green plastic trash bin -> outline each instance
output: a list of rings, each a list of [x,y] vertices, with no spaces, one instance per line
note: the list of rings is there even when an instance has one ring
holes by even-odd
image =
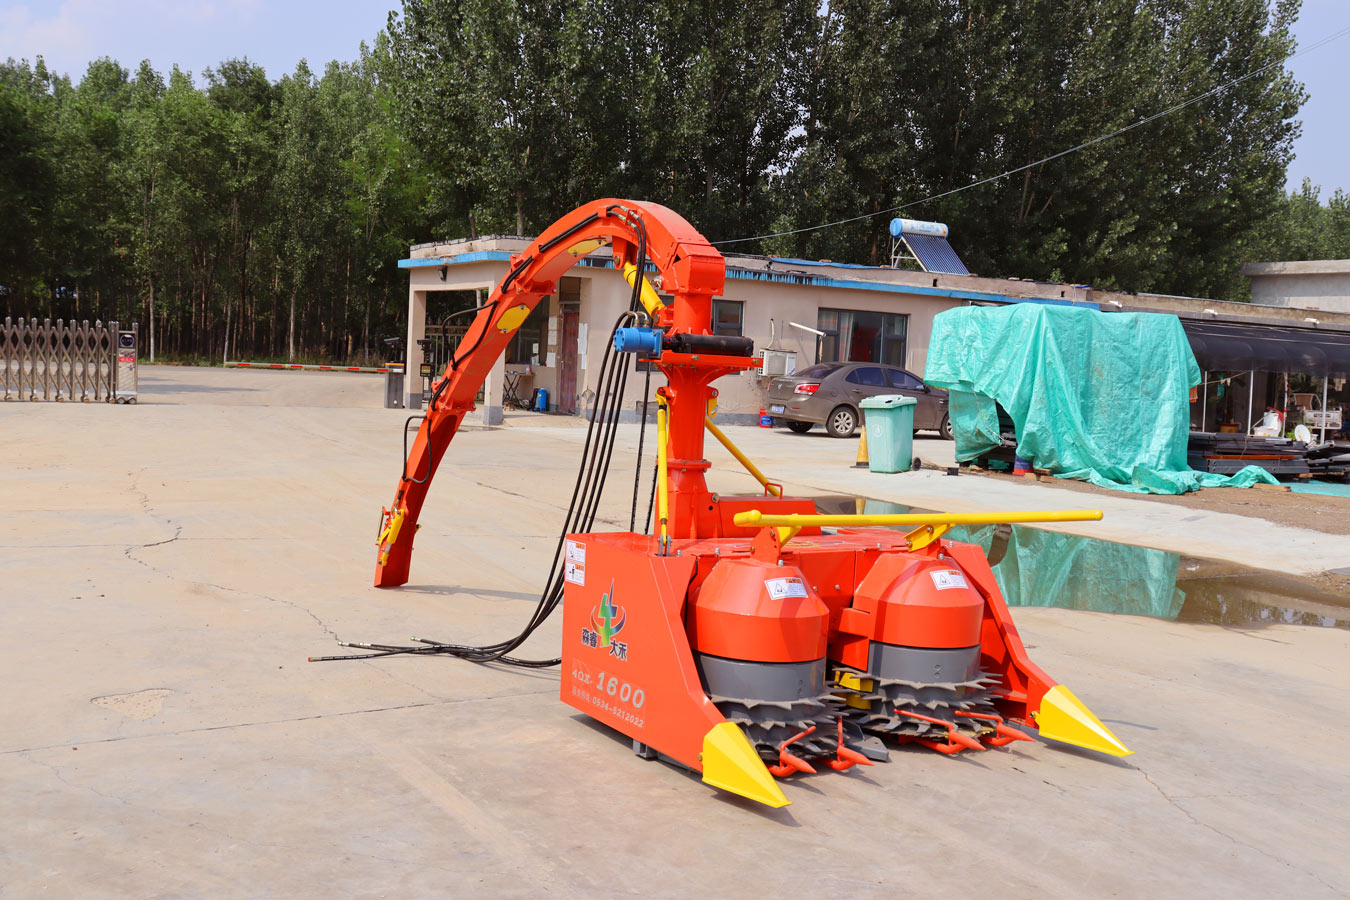
[[[911,467],[913,444],[913,425],[916,402],[915,398],[899,395],[882,395],[864,399],[859,405],[864,411],[864,425],[867,433],[869,471],[876,473],[894,473],[908,471]]]

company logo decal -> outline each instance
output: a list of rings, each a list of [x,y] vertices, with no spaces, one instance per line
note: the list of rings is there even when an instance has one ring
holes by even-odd
[[[595,648],[609,647],[609,655],[627,661],[627,643],[616,640],[616,636],[622,631],[626,624],[627,615],[625,609],[614,604],[611,599],[614,593],[614,581],[612,580],[609,592],[602,595],[601,603],[591,611],[590,621],[591,627],[582,629],[582,640],[584,645]]]

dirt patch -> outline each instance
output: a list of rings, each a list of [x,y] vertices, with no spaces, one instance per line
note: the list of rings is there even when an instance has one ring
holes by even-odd
[[[1338,594],[1341,598],[1350,598],[1350,575],[1341,574],[1336,572],[1325,572],[1314,575],[1298,577],[1303,581],[1318,588]]]
[[[161,714],[164,700],[175,692],[168,689],[149,689],[131,693],[104,696],[92,698],[92,703],[112,710],[133,719],[144,721],[155,717]]]
[[[1350,534],[1350,497],[1302,493],[1273,489],[1204,488],[1188,494],[1176,495],[1129,494],[1079,481],[1055,478],[1042,482],[1029,477],[983,472],[978,476],[1021,483],[1046,483],[1054,487],[1085,493],[1130,498],[1197,509],[1265,519],[1278,524],[1334,534]],[[962,468],[962,474],[977,474],[973,468]]]
[[[1350,574],[1340,571],[1330,571],[1307,575],[1273,572],[1253,569],[1228,561],[1183,557],[1180,580],[1212,579],[1227,580],[1234,584],[1245,580],[1251,590],[1263,590],[1275,596],[1294,597],[1339,606],[1350,606]]]

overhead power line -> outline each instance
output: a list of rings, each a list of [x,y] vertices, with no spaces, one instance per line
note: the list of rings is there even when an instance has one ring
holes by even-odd
[[[1193,97],[1113,131],[1037,160],[965,185],[886,209],[809,227],[754,236],[711,242],[716,246],[805,233],[838,226],[896,212],[925,203],[940,199],[997,181],[1109,140],[1232,88],[1277,67],[1281,67],[1289,61],[1319,48],[1350,33],[1350,25],[1299,51]]]

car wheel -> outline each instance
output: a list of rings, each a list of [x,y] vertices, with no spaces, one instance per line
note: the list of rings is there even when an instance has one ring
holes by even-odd
[[[814,423],[797,421],[788,421],[784,424],[794,433],[803,434],[809,432],[813,426]]]
[[[826,421],[826,430],[832,437],[841,438],[851,437],[857,429],[857,414],[850,406],[842,405],[833,410],[829,415]]]
[[[944,415],[939,426],[938,430],[942,438],[946,440],[954,440],[954,433],[951,424],[949,415]]]

